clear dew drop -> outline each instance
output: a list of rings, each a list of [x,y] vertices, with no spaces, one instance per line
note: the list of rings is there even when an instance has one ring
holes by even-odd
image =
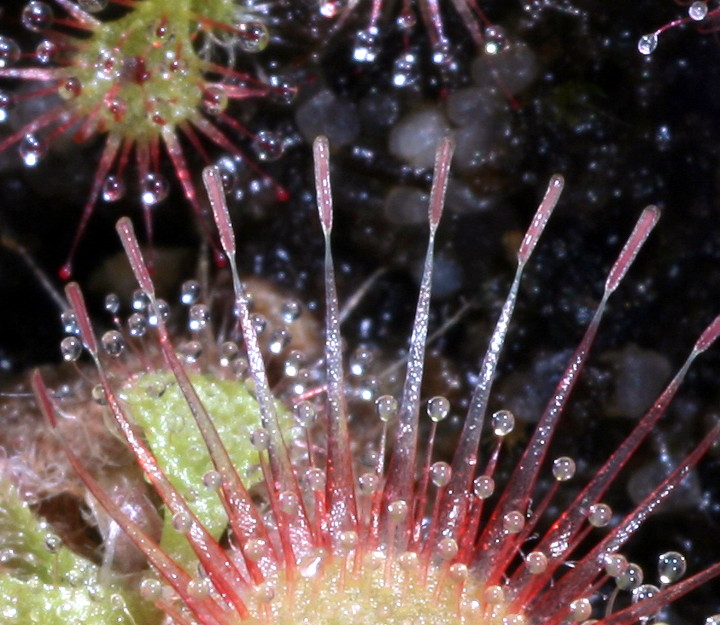
[[[307,470],[305,474],[306,483],[311,490],[318,491],[322,491],[325,489],[326,479],[326,474],[321,468],[314,467]]]
[[[296,350],[292,350],[288,355],[283,364],[284,373],[287,377],[292,378],[297,377],[300,373],[304,365],[305,367],[305,357],[302,351]]]
[[[61,313],[61,322],[63,329],[66,334],[79,335],[80,331],[77,321],[76,316],[73,310],[66,310]]]
[[[435,396],[428,401],[427,406],[427,413],[429,417],[433,422],[437,423],[447,418],[450,410],[450,403],[448,399],[442,396]]]
[[[351,375],[356,376],[361,376],[365,374],[372,363],[374,358],[373,353],[370,349],[360,346],[351,355],[349,359],[349,370]]]
[[[40,65],[47,65],[53,62],[60,49],[57,43],[50,39],[44,39],[36,46],[35,53],[35,58]]]
[[[377,398],[375,402],[375,407],[378,418],[384,423],[388,423],[396,417],[398,410],[398,402],[392,395],[384,395]]]
[[[612,509],[606,504],[600,503],[590,506],[588,518],[589,523],[595,527],[604,527],[608,525],[612,518]]]
[[[220,345],[219,354],[219,362],[222,367],[229,367],[239,355],[239,347],[234,341],[225,341]]]
[[[221,487],[222,483],[222,478],[219,472],[214,470],[210,470],[204,474],[202,479],[204,487],[208,490],[213,491],[217,491]]]
[[[108,4],[108,0],[77,0],[78,5],[84,10],[91,13],[96,13],[101,11],[106,8]]]
[[[26,5],[23,10],[21,16],[21,23],[27,29],[34,32],[41,32],[47,29],[52,25],[53,19],[53,10],[47,3],[35,0]]]
[[[12,66],[20,59],[21,53],[21,49],[15,40],[4,36],[0,36],[0,69],[6,68]]]
[[[105,296],[104,304],[105,310],[112,315],[118,314],[120,307],[120,299],[118,295],[114,293],[110,293]]]
[[[377,27],[359,31],[356,36],[356,42],[353,54],[353,59],[358,62],[363,63],[371,63],[375,61],[379,52],[378,33]]]
[[[181,533],[185,533],[189,531],[191,527],[192,521],[191,517],[187,512],[183,511],[179,511],[172,515],[171,523],[174,530]]]
[[[297,423],[301,426],[306,428],[312,425],[317,415],[315,408],[309,401],[301,401],[295,406],[294,413]]]
[[[492,415],[492,428],[495,435],[502,437],[512,432],[515,424],[515,418],[512,412],[508,410],[499,410]]]
[[[55,534],[49,533],[44,537],[44,541],[43,545],[46,551],[53,553],[57,553],[62,548],[63,542],[61,538]]]
[[[559,457],[553,461],[552,472],[555,479],[559,482],[570,480],[575,474],[576,466],[575,461],[569,457]]]
[[[625,556],[618,554],[609,554],[605,556],[604,563],[605,570],[608,575],[615,578],[621,575],[626,571],[629,564]]]
[[[690,5],[688,9],[688,14],[691,19],[696,21],[700,21],[704,19],[707,15],[708,9],[707,3],[701,0],[697,0]]]
[[[143,598],[149,601],[153,601],[160,598],[162,593],[162,585],[159,580],[152,578],[144,578],[140,584],[140,593]]]
[[[22,160],[27,167],[32,167],[36,166],[47,152],[47,146],[45,142],[34,134],[26,134],[20,142],[18,146],[18,151]]]
[[[170,307],[165,300],[159,298],[154,301],[156,302],[148,304],[147,319],[149,325],[156,327],[160,321],[165,321],[169,318],[170,312]]]
[[[632,602],[635,603],[651,598],[659,593],[661,591],[658,587],[651,584],[644,584],[637,587],[632,590]]]
[[[622,590],[631,590],[639,587],[642,583],[644,576],[642,568],[637,563],[629,563],[621,575],[616,576],[616,585]]]
[[[146,317],[140,313],[132,313],[127,321],[128,333],[135,338],[140,338],[146,334],[148,325]]]
[[[430,477],[432,482],[437,488],[441,488],[447,485],[450,481],[452,474],[451,466],[447,462],[441,461],[437,461],[430,468]]]
[[[445,538],[438,542],[437,550],[440,557],[446,560],[451,560],[458,554],[459,548],[457,541],[451,538]]]
[[[0,89],[0,123],[6,122],[9,116],[9,112],[14,108],[15,104],[15,100],[13,96],[8,92]]]
[[[267,449],[269,445],[269,434],[265,429],[261,428],[257,428],[251,433],[250,437],[250,441],[254,448],[258,451],[263,451]]]
[[[525,518],[523,514],[517,511],[510,511],[503,518],[503,528],[507,533],[512,534],[519,533],[523,528],[525,524]]]
[[[201,288],[200,283],[196,280],[187,280],[181,285],[180,300],[183,305],[189,306],[195,304],[198,300],[201,293]]]
[[[141,200],[145,206],[153,206],[164,200],[167,196],[169,192],[169,186],[164,176],[154,173],[148,173],[143,179],[140,184]]]
[[[188,326],[191,331],[196,332],[205,329],[210,321],[210,313],[208,307],[204,304],[195,304],[189,309]]]
[[[285,150],[285,144],[283,138],[279,134],[264,130],[257,133],[253,141],[253,148],[257,156],[261,161],[270,162],[277,160],[282,156]]]
[[[229,103],[229,99],[225,90],[220,85],[210,84],[203,91],[201,105],[203,111],[209,115],[214,116],[219,115],[225,111]]]
[[[270,40],[270,36],[267,28],[263,22],[259,20],[248,20],[237,25],[238,39],[238,45],[244,52],[251,53],[257,53],[263,51],[267,46]]]
[[[532,551],[527,556],[525,562],[528,572],[534,575],[542,573],[546,570],[548,561],[547,562],[547,557],[544,553],[537,551]]]
[[[65,362],[73,362],[77,361],[81,354],[82,350],[82,345],[79,339],[73,336],[63,338],[60,345],[60,349],[62,357]]]
[[[290,344],[291,338],[289,331],[286,328],[282,327],[276,329],[270,334],[268,342],[268,348],[271,353],[275,355],[281,354],[284,349]]]
[[[487,499],[494,493],[495,485],[493,478],[485,475],[481,475],[474,479],[473,484],[473,491],[476,497],[480,499]]]
[[[644,35],[639,39],[638,44],[638,50],[641,54],[646,55],[652,54],[657,47],[658,43],[658,37],[656,33],[649,33]]]
[[[280,310],[280,316],[285,323],[291,323],[297,320],[300,316],[302,312],[302,304],[297,300],[294,299],[290,300],[285,300],[282,304]]]
[[[145,311],[149,304],[149,298],[147,294],[141,289],[137,289],[133,292],[132,299],[132,306],[133,310],[140,312]]]
[[[103,184],[101,192],[102,198],[105,202],[112,203],[118,201],[124,197],[125,193],[125,185],[123,181],[116,176],[112,175],[108,175]]]
[[[125,349],[125,340],[122,334],[116,330],[111,330],[104,333],[101,338],[102,349],[111,357],[119,357]]]
[[[685,574],[687,567],[686,559],[681,553],[674,551],[669,551],[659,556],[658,563],[658,571],[660,582],[665,585],[671,584],[677,582]]]
[[[586,597],[572,601],[570,604],[570,614],[573,621],[578,622],[586,621],[592,615],[592,606],[590,602]]]
[[[374,473],[367,472],[361,475],[358,479],[358,487],[361,494],[366,495],[370,495],[376,492],[380,486],[380,478]]]
[[[406,52],[398,56],[393,65],[392,82],[396,87],[401,88],[409,86],[414,84],[418,81],[419,77],[418,59],[416,54],[410,52]]]
[[[409,511],[408,503],[404,500],[397,500],[388,504],[387,509],[388,514],[391,520],[396,523],[401,521],[406,518]]]

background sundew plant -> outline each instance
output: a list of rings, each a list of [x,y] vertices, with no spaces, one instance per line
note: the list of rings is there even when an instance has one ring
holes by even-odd
[[[412,25],[381,19],[377,58],[370,64],[354,60],[358,33],[368,27],[372,2],[358,2],[342,26],[318,4],[281,1],[236,5],[264,21],[270,38],[265,50],[252,55],[248,70],[268,84],[297,86],[297,97],[290,105],[270,98],[232,112],[252,134],[267,130],[283,138],[284,153],[277,161],[257,163],[290,197],[280,206],[272,189],[247,183],[256,178],[221,150],[212,156],[224,170],[242,270],[297,295],[310,310],[321,307],[321,263],[308,144],[320,132],[330,136],[336,209],[334,243],[341,300],[347,301],[368,276],[376,276],[343,325],[343,336],[361,364],[365,351],[390,368],[405,345],[419,279],[433,154],[439,137],[452,132],[457,144],[443,225],[436,244],[436,283],[431,310],[431,333],[463,309],[463,313],[432,345],[435,373],[428,376],[461,409],[512,274],[512,256],[543,186],[554,172],[566,178],[565,194],[524,279],[519,303],[500,366],[492,408],[510,407],[520,423],[508,444],[507,461],[519,457],[524,441],[601,294],[603,276],[642,206],[660,204],[664,216],[607,313],[598,341],[557,438],[559,452],[578,459],[578,478],[589,478],[682,361],[701,328],[716,315],[720,280],[718,178],[720,50],[713,28],[694,18],[662,32],[651,56],[637,51],[641,36],[689,15],[693,3],[647,0],[637,2],[477,0],[491,24],[503,29],[505,48],[487,65],[453,4],[442,3],[443,26],[457,69],[449,75],[432,62],[432,44],[420,14]],[[37,264],[53,277],[64,263],[102,155],[103,138],[78,144],[57,136],[37,167],[25,168],[13,147],[0,153],[0,225],[6,245],[22,244]],[[0,363],[9,388],[33,366],[60,360],[57,309],[13,249],[0,249]],[[712,450],[699,466],[688,489],[655,515],[633,546],[633,556],[653,571],[657,553],[672,549],[684,552],[693,571],[718,558],[720,459]],[[674,464],[708,430],[716,412],[720,358],[715,349],[699,359],[685,381],[681,395],[628,468],[632,480],[612,504],[630,510],[648,476]],[[135,193],[113,204],[97,202],[75,262],[74,277],[83,285],[93,318],[110,327],[103,299],[108,292],[122,293],[128,303],[132,290],[115,261],[119,248],[112,225],[123,213],[142,219]],[[152,208],[158,289],[175,300],[182,280],[195,275],[203,238],[184,203],[181,185],[173,183],[165,200]],[[29,98],[19,81],[0,85],[17,103],[0,127],[0,141],[49,110],[44,96]],[[710,586],[677,605],[673,622],[697,623],[720,610],[718,585]],[[5,2],[1,8],[0,33],[15,39],[26,54],[39,40],[18,19],[26,2]],[[450,458],[460,423],[450,422],[437,441],[438,453]],[[188,168],[198,189],[204,156],[186,148]],[[163,159],[158,170],[168,182],[176,180],[171,161]],[[520,76],[509,94],[500,87],[499,79]],[[397,63],[406,53],[414,55],[411,73]],[[128,11],[134,3],[115,3],[110,11]],[[255,158],[251,139],[240,144]],[[339,16],[350,4],[336,3]]]

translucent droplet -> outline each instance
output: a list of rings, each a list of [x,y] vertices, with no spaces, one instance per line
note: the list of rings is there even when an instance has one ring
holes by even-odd
[[[44,547],[48,552],[53,553],[57,553],[61,549],[63,542],[61,538],[55,534],[49,534],[45,535],[44,542]]]
[[[260,52],[266,48],[269,42],[270,38],[268,30],[264,23],[258,20],[250,20],[239,24],[236,26],[239,37],[238,40],[239,47],[244,51],[250,53],[255,53]]]
[[[190,306],[196,303],[201,293],[201,287],[199,282],[195,280],[188,280],[183,283],[181,287],[180,300],[182,304]]]
[[[605,556],[604,562],[605,570],[610,577],[617,577],[623,574],[627,570],[628,562],[624,555],[618,554],[609,554]]]
[[[652,53],[656,48],[658,44],[658,37],[656,33],[649,33],[644,35],[639,39],[638,44],[638,51],[644,55],[648,55]]]
[[[427,413],[429,417],[433,422],[437,423],[443,420],[448,416],[450,409],[450,403],[447,398],[440,396],[436,396],[427,401]]]
[[[253,596],[259,603],[264,604],[270,603],[275,597],[275,589],[273,583],[269,582],[262,582],[253,587]]]
[[[506,514],[503,518],[503,529],[508,533],[512,534],[519,533],[523,528],[525,524],[525,518],[523,514],[517,511],[513,511]]]
[[[161,174],[150,173],[145,176],[140,185],[141,197],[142,203],[146,206],[153,206],[166,198],[169,191],[169,186],[166,180]]]
[[[363,347],[358,347],[351,355],[349,359],[349,370],[352,376],[361,376],[366,373],[374,358],[373,353],[370,349]]]
[[[82,92],[82,85],[79,79],[75,77],[70,77],[61,84],[58,89],[58,95],[65,100],[71,100],[78,97]]]
[[[376,413],[382,422],[387,423],[397,416],[398,407],[398,403],[396,399],[390,395],[384,395],[377,398],[375,402]]]
[[[95,13],[103,10],[108,4],[108,0],[77,0],[79,6],[84,10],[91,13]]]
[[[507,35],[504,29],[496,25],[491,25],[486,28],[484,33],[485,39],[484,49],[486,53],[492,55],[497,54],[503,50],[507,45]]]
[[[558,482],[570,480],[574,475],[576,470],[576,463],[571,457],[559,457],[553,461],[552,473],[554,477]]]
[[[298,499],[294,492],[290,491],[284,491],[279,494],[278,499],[280,510],[289,516],[293,517],[299,512],[299,504]]]
[[[179,511],[172,515],[172,519],[171,521],[173,529],[178,532],[185,533],[189,531],[191,527],[192,521],[190,514],[184,511]]]
[[[253,141],[253,148],[259,159],[262,161],[270,162],[279,159],[283,154],[285,148],[283,138],[276,133],[264,130],[257,133]]]
[[[361,63],[370,63],[374,62],[379,51],[379,47],[377,39],[378,33],[377,28],[370,28],[358,32],[356,36],[356,42],[353,54],[354,60]]]
[[[570,604],[570,615],[575,622],[582,622],[587,620],[591,616],[592,608],[590,601],[586,598],[583,598],[572,601]]]
[[[73,336],[63,338],[60,345],[60,349],[62,357],[65,362],[72,362],[77,361],[81,354],[82,350],[82,343],[77,337]]]
[[[708,7],[706,2],[699,0],[697,0],[690,5],[688,9],[688,14],[691,19],[696,21],[700,21],[704,19],[708,12]]]
[[[291,323],[298,319],[302,311],[302,304],[297,300],[285,300],[281,306],[280,311],[280,316],[285,323]]]
[[[445,560],[450,560],[456,556],[459,550],[458,544],[454,539],[450,538],[446,538],[439,541],[438,544],[437,550],[440,557]]]
[[[40,32],[47,29],[52,25],[53,19],[53,12],[51,7],[44,2],[33,0],[26,5],[23,10],[21,16],[21,21],[24,27],[34,32]]]
[[[146,310],[149,304],[149,298],[147,294],[144,290],[140,289],[136,289],[133,293],[132,298],[132,308],[136,311],[140,312]]]
[[[433,464],[430,468],[430,475],[432,483],[439,488],[446,486],[449,482],[452,475],[452,471],[450,466],[447,462],[439,461]]]
[[[222,477],[219,472],[214,470],[210,470],[204,474],[202,479],[204,485],[206,489],[213,491],[217,491],[222,484]]]
[[[622,574],[616,577],[616,585],[622,590],[631,590],[640,586],[642,583],[644,575],[641,567],[635,563],[629,563]]]
[[[637,603],[646,599],[648,599],[656,595],[660,592],[659,588],[651,584],[645,584],[637,587],[633,589],[632,594],[632,602]]]
[[[10,110],[14,108],[15,104],[15,100],[13,96],[8,92],[0,89],[0,123],[4,122],[8,119]]]
[[[159,580],[151,578],[145,578],[140,584],[140,593],[143,598],[149,601],[153,601],[160,598],[162,594],[162,585]]]
[[[475,478],[473,485],[473,491],[476,497],[480,499],[486,499],[493,495],[495,484],[493,478],[489,476],[482,475]]]
[[[284,327],[275,329],[268,338],[268,348],[271,353],[278,356],[289,344],[291,340],[291,336],[288,330]]]
[[[188,326],[191,331],[197,332],[205,328],[210,321],[210,313],[208,307],[204,304],[195,304],[189,309]]]
[[[20,58],[21,54],[21,50],[16,41],[15,40],[4,36],[0,36],[0,69],[9,67],[15,64]]]
[[[63,329],[66,334],[79,335],[80,331],[75,313],[73,310],[66,310],[61,313],[61,322]]]
[[[211,587],[211,583],[208,579],[194,578],[188,582],[186,589],[189,596],[196,600],[202,600],[210,595]]]
[[[252,433],[250,437],[251,443],[256,450],[262,451],[268,448],[269,444],[269,434],[265,429],[261,428],[256,428]]]
[[[118,295],[114,293],[110,293],[105,296],[104,304],[105,310],[112,315],[116,315],[120,309],[120,299]]]
[[[239,347],[234,341],[225,341],[220,345],[219,356],[220,365],[223,367],[228,367],[239,355]]]
[[[26,134],[20,142],[18,148],[19,154],[26,166],[33,167],[38,164],[47,151],[47,146],[45,142],[33,134]]]
[[[228,105],[229,99],[225,90],[219,85],[210,84],[204,89],[201,104],[203,110],[209,115],[216,116],[224,112]]]
[[[545,571],[547,567],[547,558],[544,553],[537,551],[533,551],[528,554],[526,558],[526,565],[528,572],[534,575],[539,574]]]
[[[103,200],[107,202],[115,202],[123,198],[125,194],[125,186],[123,181],[114,175],[109,175],[105,180],[101,191]]]
[[[292,350],[286,359],[283,366],[284,372],[286,376],[292,378],[298,376],[302,368],[305,364],[305,358],[303,352],[296,350]]]
[[[409,86],[416,83],[419,77],[418,66],[418,59],[415,53],[407,52],[400,55],[395,61],[393,65],[392,82],[395,86],[400,88]]]
[[[59,47],[56,42],[50,39],[45,39],[38,44],[35,50],[35,57],[38,63],[42,65],[47,65],[53,62],[59,51]]]
[[[299,425],[306,428],[312,425],[317,415],[315,408],[309,401],[301,401],[296,405],[294,410],[295,418]]]
[[[670,551],[659,556],[658,563],[658,569],[660,582],[665,585],[675,583],[685,574],[687,567],[686,559],[681,553],[674,551]]]
[[[374,473],[365,473],[358,478],[358,484],[360,493],[366,495],[370,495],[377,491],[380,485],[380,478]]]
[[[110,357],[117,357],[121,355],[125,347],[125,341],[123,336],[118,330],[111,330],[104,333],[101,338],[101,343],[104,350]]]
[[[305,474],[306,483],[311,490],[318,491],[322,491],[325,489],[326,477],[324,470],[314,467],[307,470]]]
[[[414,13],[410,10],[403,10],[396,20],[396,23],[399,29],[403,31],[410,32],[415,26],[417,21]]]
[[[612,509],[606,504],[601,503],[590,506],[588,519],[590,524],[596,527],[604,527],[608,525],[612,518]]]
[[[498,410],[492,416],[492,428],[495,435],[502,437],[512,432],[515,424],[515,418],[512,412],[508,410]]]
[[[129,333],[132,337],[139,338],[145,335],[148,326],[146,317],[139,313],[133,313],[128,319],[127,324]]]
[[[405,500],[397,500],[388,504],[387,508],[388,514],[390,517],[391,521],[396,522],[396,523],[402,521],[407,515],[409,511],[409,506]]]

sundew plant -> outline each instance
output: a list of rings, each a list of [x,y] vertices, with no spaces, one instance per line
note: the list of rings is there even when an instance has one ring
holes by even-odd
[[[63,316],[70,333],[61,346],[65,359],[74,363],[85,351],[94,368],[83,373],[100,420],[126,446],[141,477],[136,486],[110,489],[84,448],[82,428],[97,430],[89,421],[73,434],[67,425],[93,414],[51,390],[38,370],[31,375],[36,399],[71,467],[89,493],[91,515],[105,520],[103,563],[95,564],[72,551],[45,521],[35,519],[18,495],[43,459],[27,454],[5,458],[0,615],[12,623],[168,623],[218,625],[244,623],[337,623],[524,625],[580,623],[623,625],[663,621],[664,608],[720,574],[720,563],[689,572],[683,553],[659,550],[657,570],[645,570],[623,555],[626,546],[720,437],[720,423],[710,427],[703,439],[632,510],[613,510],[605,501],[606,493],[622,484],[625,467],[666,412],[695,359],[712,346],[720,330],[720,317],[702,331],[681,368],[627,437],[585,483],[573,485],[576,458],[547,456],[610,300],[657,222],[659,210],[652,205],[644,209],[609,271],[600,303],[509,478],[498,470],[515,417],[506,409],[488,415],[488,404],[524,270],[561,195],[563,178],[554,176],[517,251],[517,270],[480,367],[453,459],[437,459],[433,443],[452,407],[445,397],[421,397],[434,260],[434,242],[441,220],[453,145],[448,139],[438,149],[428,211],[430,232],[401,391],[374,397],[379,428],[350,414],[332,246],[333,210],[327,140],[319,138],[314,145],[318,213],[325,242],[325,332],[320,360],[289,352],[283,367],[284,385],[267,377],[272,354],[282,355],[305,312],[296,300],[282,305],[283,326],[264,339],[268,326],[256,313],[238,272],[236,243],[218,169],[209,168],[203,174],[222,246],[229,262],[234,294],[229,311],[217,318],[201,300],[195,282],[184,289],[191,336],[182,340],[168,328],[168,305],[159,299],[130,220],[120,219],[117,229],[139,287],[135,316],[126,335],[117,328],[97,338],[79,285],[67,285],[68,312]],[[120,573],[124,555],[114,528],[121,530],[142,556]],[[485,436],[494,438],[488,453],[480,453]],[[153,496],[140,498],[133,494],[146,486]]]
[[[152,208],[167,197],[170,183],[161,164],[168,158],[183,193],[193,209],[201,230],[209,227],[186,156],[187,145],[209,164],[215,149],[222,149],[227,160],[236,157],[252,170],[259,183],[275,187],[278,198],[286,198],[286,192],[260,170],[252,158],[246,158],[238,139],[254,145],[261,159],[275,159],[282,153],[282,142],[271,133],[263,132],[253,135],[226,109],[231,103],[251,99],[289,96],[292,90],[284,86],[271,87],[253,74],[237,69],[238,59],[262,51],[270,39],[263,21],[231,0],[165,2],[161,1],[55,0],[54,4],[36,0],[26,3],[18,17],[24,28],[36,37],[34,52],[24,54],[16,39],[0,34],[0,80],[8,85],[21,80],[23,88],[0,90],[0,120],[7,127],[21,109],[34,100],[45,102],[45,111],[0,138],[0,152],[15,148],[26,167],[35,167],[61,135],[81,143],[99,135],[106,138],[70,252],[59,274],[66,279],[72,274],[72,258],[98,201],[113,203],[126,195],[128,169],[136,172],[137,185],[132,188],[144,210],[145,228],[152,239]]]

